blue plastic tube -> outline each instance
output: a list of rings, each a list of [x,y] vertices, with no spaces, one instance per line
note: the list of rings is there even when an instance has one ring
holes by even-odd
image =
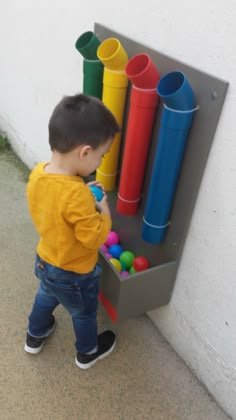
[[[164,102],[164,107],[162,112],[160,129],[159,133],[157,147],[152,172],[143,221],[142,237],[146,241],[157,244],[163,241],[169,223],[169,219],[175,191],[190,126],[191,126],[195,104],[195,100],[193,91],[185,75],[179,71],[175,71],[165,75],[159,82],[157,86],[157,92]]]

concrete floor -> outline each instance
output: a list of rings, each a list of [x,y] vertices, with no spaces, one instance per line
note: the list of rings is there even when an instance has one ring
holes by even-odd
[[[25,353],[23,349],[28,316],[37,287],[37,282],[33,274],[34,253],[37,237],[28,214],[25,196],[25,171],[10,152],[0,153],[0,261],[1,273],[0,314],[1,318],[0,401],[0,420],[41,420],[98,420],[146,420],[224,420],[229,419],[210,396],[205,389],[159,333],[157,329],[145,315],[120,323],[117,328],[118,342],[114,353],[103,361],[98,362],[94,367],[87,371],[82,371],[74,365],[75,348],[73,332],[69,317],[62,308],[56,309],[57,327],[40,354],[33,356]],[[111,325],[106,313],[100,307],[99,322],[101,328]]]

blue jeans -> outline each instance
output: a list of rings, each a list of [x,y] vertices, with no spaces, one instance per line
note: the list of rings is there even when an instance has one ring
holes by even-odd
[[[35,298],[34,304],[29,319],[29,325],[28,330],[31,335],[37,337],[43,337],[48,335],[52,317],[52,312],[61,303],[71,315],[76,339],[75,345],[78,352],[83,353],[87,353],[96,347],[97,343],[97,315],[98,303],[99,281],[99,276],[101,272],[101,268],[98,263],[92,272],[85,274],[81,274],[61,269],[44,262],[37,254],[35,264],[35,273],[40,281],[40,286]]]

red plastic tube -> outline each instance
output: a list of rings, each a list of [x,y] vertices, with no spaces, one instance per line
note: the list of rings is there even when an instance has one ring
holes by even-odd
[[[151,137],[152,130],[157,106],[159,98],[157,92],[156,87],[160,77],[159,73],[151,59],[147,54],[139,54],[131,58],[128,63],[125,70],[128,77],[132,84],[130,100],[130,105],[123,157],[117,205],[117,211],[122,214],[129,215],[134,215],[138,210],[142,188],[144,175]]]

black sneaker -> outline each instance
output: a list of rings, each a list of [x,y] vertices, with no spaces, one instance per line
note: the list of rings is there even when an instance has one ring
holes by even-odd
[[[49,335],[54,331],[55,327],[55,318],[52,314],[52,318],[50,328],[47,335],[43,337],[34,337],[29,334],[29,332],[27,332],[25,345],[24,348],[25,351],[32,354],[36,354],[40,352],[42,349]]]
[[[75,362],[78,367],[82,369],[87,369],[93,366],[97,361],[102,359],[109,355],[113,350],[115,348],[116,342],[116,336],[113,331],[107,330],[102,333],[98,335],[98,343],[97,341],[98,351],[93,354],[88,355],[90,354],[77,353],[77,358],[76,356]]]

